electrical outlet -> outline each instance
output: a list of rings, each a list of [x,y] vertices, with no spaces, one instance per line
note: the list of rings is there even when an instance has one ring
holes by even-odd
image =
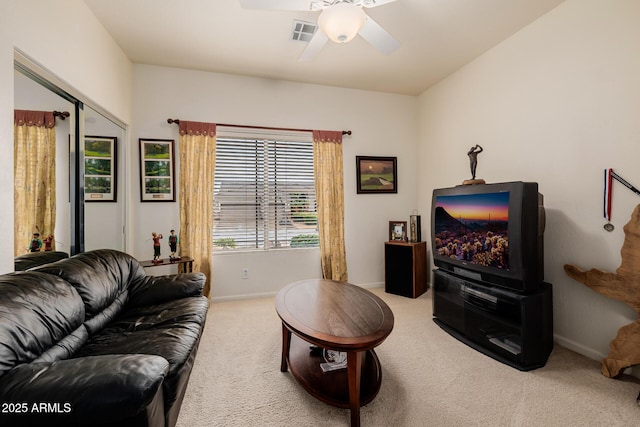
[[[249,269],[247,268],[243,268],[242,271],[242,278],[244,279],[248,279],[249,275]]]

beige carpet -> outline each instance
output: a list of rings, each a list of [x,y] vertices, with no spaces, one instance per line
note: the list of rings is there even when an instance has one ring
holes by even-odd
[[[374,427],[407,426],[640,426],[640,408],[635,401],[640,387],[640,380],[626,375],[618,381],[600,375],[599,363],[556,345],[546,367],[528,372],[522,372],[502,364],[464,345],[440,329],[432,320],[431,291],[415,300],[385,293],[383,289],[373,289],[374,293],[386,301],[394,312],[395,326],[390,336],[376,350],[383,368],[382,385],[378,396],[361,410],[361,425]],[[308,395],[289,373],[280,372],[281,325],[275,311],[273,298],[213,303],[178,421],[178,427],[223,426],[349,426],[349,411],[329,406]]]

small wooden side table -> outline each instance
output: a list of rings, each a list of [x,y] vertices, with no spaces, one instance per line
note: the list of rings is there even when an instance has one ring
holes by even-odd
[[[151,260],[139,261],[143,268],[162,266],[173,265],[178,265],[178,272],[180,273],[193,272],[193,259],[187,256],[183,256],[182,258],[176,259],[165,258],[160,260],[161,262],[154,262]]]
[[[395,294],[411,298],[416,298],[426,292],[428,287],[427,278],[427,255],[426,242],[416,242],[418,243],[389,241],[385,243],[385,292]]]

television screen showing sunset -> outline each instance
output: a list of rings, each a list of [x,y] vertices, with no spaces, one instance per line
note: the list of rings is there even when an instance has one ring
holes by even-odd
[[[435,234],[434,251],[439,255],[484,266],[494,267],[505,270],[509,270],[508,242],[509,192],[440,196],[436,197],[434,226]]]

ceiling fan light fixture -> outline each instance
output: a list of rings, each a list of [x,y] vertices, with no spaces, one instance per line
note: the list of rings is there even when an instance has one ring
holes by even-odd
[[[318,26],[327,36],[331,40],[336,43],[341,44],[347,43],[353,39],[358,33],[364,24],[366,19],[366,15],[361,6],[357,6],[351,3],[343,2],[328,7],[322,11],[318,19]]]

